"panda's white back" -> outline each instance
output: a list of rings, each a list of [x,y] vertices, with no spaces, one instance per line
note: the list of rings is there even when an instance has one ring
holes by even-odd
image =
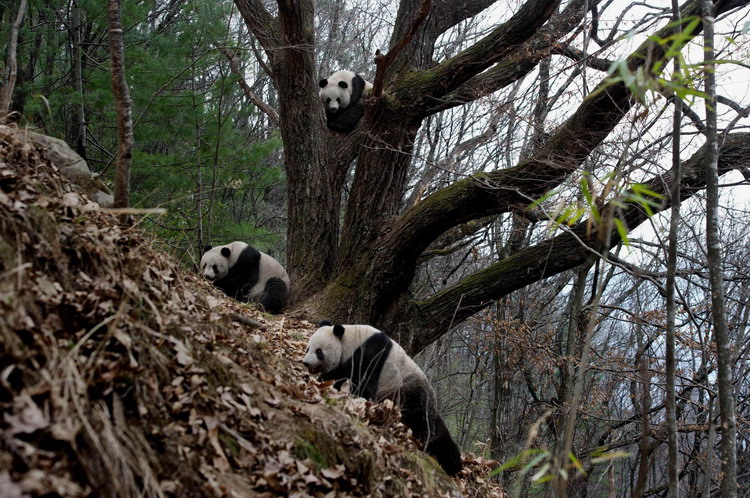
[[[427,387],[428,383],[426,376],[422,370],[397,342],[392,340],[392,346],[385,364],[381,372],[376,395],[376,400],[381,401],[385,399],[394,399],[399,389],[404,383],[405,378],[417,379]]]
[[[267,280],[271,278],[280,278],[286,284],[288,289],[290,286],[290,280],[286,271],[280,263],[272,257],[260,251],[258,282],[250,289],[248,296],[249,298],[254,299],[260,296],[264,291]]]
[[[341,339],[342,346],[341,347],[342,355],[340,359],[341,364],[350,358],[356,349],[363,345],[369,337],[380,332],[378,329],[368,325],[343,325],[345,332]],[[330,334],[333,335],[333,326],[330,326]]]

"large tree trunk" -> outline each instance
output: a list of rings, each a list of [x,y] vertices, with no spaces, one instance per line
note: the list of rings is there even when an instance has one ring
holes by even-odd
[[[272,17],[259,0],[234,0],[248,27],[258,39],[271,63],[272,78],[279,94],[279,110],[280,128],[284,146],[288,193],[287,267],[292,281],[293,298],[299,301],[320,291],[329,279],[336,262],[339,231],[339,213],[344,180],[354,156],[352,151],[356,135],[335,135],[326,128],[322,107],[317,98],[317,80],[314,55],[313,4],[309,1],[279,1],[279,17]]]

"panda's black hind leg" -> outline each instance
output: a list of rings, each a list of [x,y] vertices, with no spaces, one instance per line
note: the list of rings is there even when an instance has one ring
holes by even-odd
[[[288,298],[288,288],[284,281],[277,277],[269,278],[266,283],[263,294],[261,296],[259,301],[265,311],[272,314],[279,314],[283,310]]]

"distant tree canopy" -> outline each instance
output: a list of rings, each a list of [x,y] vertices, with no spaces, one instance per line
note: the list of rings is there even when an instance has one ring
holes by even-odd
[[[401,0],[386,51],[375,57],[374,90],[366,102],[366,114],[357,131],[347,136],[327,130],[315,91],[319,70],[316,54],[315,1],[279,2],[275,9],[258,0],[234,0],[237,8],[262,49],[278,93],[280,129],[284,147],[288,192],[287,262],[298,300],[309,298],[317,315],[340,321],[369,323],[387,330],[415,354],[460,322],[513,291],[544,278],[578,266],[605,247],[615,247],[624,235],[648,219],[644,203],[637,201],[628,175],[596,201],[599,211],[618,221],[619,227],[593,219],[580,220],[562,234],[533,243],[507,247],[495,261],[431,293],[414,294],[418,265],[441,248],[441,240],[458,241],[490,223],[512,223],[516,214],[532,225],[540,218],[528,208],[534,200],[587,171],[621,167],[601,146],[636,103],[632,81],[601,77],[599,85],[575,96],[578,106],[553,129],[539,120],[525,151],[498,151],[482,165],[437,188],[429,188],[410,205],[405,204],[412,187],[415,148],[421,129],[440,113],[466,106],[504,89],[512,89],[507,101],[485,115],[488,121],[505,112],[520,82],[553,56],[581,63],[569,80],[583,78],[587,65],[606,64],[574,46],[588,8],[597,22],[599,2],[571,1],[562,6],[555,0],[531,0],[466,43],[439,43],[448,31],[467,25],[494,2],[487,0],[469,2]],[[650,37],[629,54],[617,54],[626,61],[629,72],[657,79],[665,65],[665,54],[676,29],[667,18],[650,17]],[[747,168],[748,134],[736,134],[722,145],[722,169]],[[669,173],[659,174],[650,170],[640,179],[654,194],[656,212],[668,208]],[[685,161],[684,196],[691,196],[702,183],[700,171],[701,150]],[[700,2],[687,1],[682,7],[682,18],[694,18],[700,14]],[[750,3],[741,1],[717,3],[718,15]],[[543,92],[544,80],[535,96],[545,115],[549,113]],[[601,39],[595,30],[588,38],[609,49],[614,39]],[[699,25],[680,42],[679,49],[701,30]]]

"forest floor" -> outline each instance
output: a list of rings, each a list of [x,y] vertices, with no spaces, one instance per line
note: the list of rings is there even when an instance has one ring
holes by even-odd
[[[25,140],[22,130],[0,129],[0,439],[0,488],[4,497],[47,496],[505,496],[487,477],[494,463],[467,453],[462,473],[454,480],[445,475],[398,421],[398,410],[389,403],[377,404],[354,399],[309,376],[300,363],[309,336],[315,328],[300,311],[272,317],[226,297],[196,275],[181,268],[135,225],[123,225],[61,177],[42,150]]]

